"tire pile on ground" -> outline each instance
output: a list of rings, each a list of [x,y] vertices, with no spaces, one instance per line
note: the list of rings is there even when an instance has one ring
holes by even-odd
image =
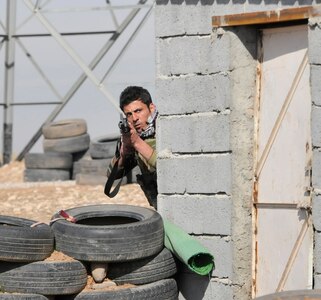
[[[76,184],[100,184],[104,185],[106,182],[106,177],[107,169],[115,153],[117,142],[119,138],[119,134],[111,134],[92,139],[90,142],[89,149],[87,153],[84,157],[79,160],[74,162],[73,166],[72,179],[76,180]],[[128,182],[125,179],[123,182],[124,183]]]
[[[81,119],[68,119],[50,123],[43,126],[42,131],[44,137],[43,144],[44,153],[26,153],[25,160],[24,182],[51,181],[56,181],[75,180],[77,184],[96,185],[104,185],[106,182],[106,174],[109,163],[114,155],[118,139],[120,134],[114,134],[102,136],[91,140],[87,130],[87,125],[85,120]],[[123,179],[122,184],[135,182],[130,176]]]
[[[44,153],[27,153],[25,156],[25,160],[24,181],[28,182],[41,181],[59,181],[70,180],[74,161],[76,161],[83,157],[89,148],[90,141],[90,137],[87,131],[87,125],[85,120],[81,119],[69,119],[46,124],[42,128],[42,132],[44,137],[43,144]]]
[[[25,300],[58,299],[66,299],[85,300],[89,299],[156,300],[170,300],[178,299],[178,290],[176,282],[173,277],[177,272],[176,259],[169,250],[164,247],[164,228],[161,216],[154,210],[137,206],[104,204],[106,205],[93,205],[73,208],[53,215],[50,225],[20,218],[0,215],[0,299],[21,299]],[[55,250],[63,253],[68,256],[70,260],[52,261],[47,259]],[[88,288],[88,278],[93,278],[96,289]],[[103,288],[106,283],[113,283],[113,288]],[[103,267],[105,273],[96,273]]]

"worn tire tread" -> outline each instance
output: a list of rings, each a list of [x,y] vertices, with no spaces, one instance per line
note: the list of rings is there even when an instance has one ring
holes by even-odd
[[[76,259],[87,261],[116,262],[138,259],[154,255],[162,250],[164,246],[164,230],[162,218],[156,211],[148,208],[129,205],[105,204],[100,205],[92,205],[68,209],[66,212],[75,218],[78,222],[74,223],[63,220],[58,220],[51,225],[54,232],[56,244],[56,249]],[[113,224],[91,225],[81,224],[81,221],[92,220],[96,220],[103,221],[115,218],[125,218],[127,223],[119,224]],[[59,217],[56,213],[52,218]],[[126,220],[133,220],[129,224]]]
[[[54,235],[49,225],[45,224],[40,224],[34,227],[30,226],[38,222],[32,220],[10,216],[6,216],[0,215],[0,261],[15,262],[30,262],[42,260],[50,256],[54,249]]]

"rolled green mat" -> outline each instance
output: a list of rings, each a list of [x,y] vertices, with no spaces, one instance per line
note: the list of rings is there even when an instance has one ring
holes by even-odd
[[[165,236],[164,241],[165,247],[171,251],[180,261],[187,265],[190,270],[200,275],[207,275],[215,268],[214,257],[207,248],[202,245],[195,239],[176,225],[167,220],[163,219],[164,225]]]

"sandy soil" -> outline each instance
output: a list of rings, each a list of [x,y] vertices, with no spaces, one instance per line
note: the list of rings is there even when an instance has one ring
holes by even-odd
[[[20,217],[49,224],[50,219],[57,211],[79,206],[87,205],[108,203],[121,204],[127,204],[150,207],[143,193],[137,184],[129,184],[121,186],[119,193],[113,198],[109,198],[104,194],[102,185],[80,185],[73,181],[51,182],[23,182],[23,173],[25,166],[23,162],[13,162],[0,168],[0,214],[3,215]],[[125,284],[118,286],[107,278],[105,278],[104,282],[99,284],[95,283],[92,277],[89,274],[85,291],[104,290],[112,290],[131,287],[135,285],[129,284]],[[58,251],[54,251],[50,257],[45,260],[50,261],[66,261],[73,259]]]
[[[0,214],[3,215],[20,217],[42,222],[48,223],[55,212],[78,206],[107,203],[120,204],[127,204],[150,207],[143,193],[137,184],[129,184],[121,186],[119,193],[113,198],[109,198],[104,194],[102,185],[93,186],[91,185],[79,185],[74,181],[48,182],[23,182],[23,172],[25,167],[23,162],[12,162],[9,164],[5,165],[0,168]]]

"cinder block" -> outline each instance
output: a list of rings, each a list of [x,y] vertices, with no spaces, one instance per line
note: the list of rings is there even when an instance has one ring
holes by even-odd
[[[321,147],[321,107],[313,106],[312,105],[311,119],[312,125],[311,123],[312,133],[312,146],[315,147]]]
[[[309,60],[310,64],[321,64],[321,54],[320,50],[321,38],[321,18],[313,18],[309,20],[308,41]]]
[[[312,213],[313,211],[312,218],[313,224],[315,228],[317,231],[321,231],[321,195],[319,195],[313,194],[312,201]],[[320,250],[320,255],[321,253],[321,248]]]
[[[235,3],[237,2],[224,2],[224,6],[222,3],[213,1],[196,1],[189,3],[186,1],[179,1],[157,0],[155,10],[155,26],[156,36],[161,37],[182,35],[185,34],[189,35],[196,34],[205,34],[211,32],[212,22],[212,16],[222,16],[228,14],[236,14],[257,11],[267,10],[265,2],[252,4],[248,2],[245,7],[243,2]],[[269,0],[269,10],[279,9],[279,2],[276,0]]]
[[[158,102],[158,108],[161,113],[166,115],[171,114],[179,114],[214,111],[219,112],[223,111],[229,107],[230,91],[230,81],[228,73],[217,73],[217,74],[198,76],[199,75],[168,77],[161,77],[156,80],[156,98]],[[175,105],[173,105],[173,101],[175,101]]]
[[[210,252],[214,257],[215,268],[211,275],[212,277],[227,278],[231,278],[233,269],[232,243],[229,238],[211,237],[200,236],[196,238],[201,244],[208,248]]]
[[[315,235],[314,253],[314,272],[317,274],[321,274],[321,233],[317,231],[315,231],[314,237]]]
[[[158,192],[163,194],[174,193],[182,194],[185,193],[225,193],[229,195],[231,194],[231,159],[230,154],[219,154],[215,155],[196,155],[192,156],[188,155],[184,156],[159,159],[157,163],[158,183]]]
[[[246,2],[224,2],[224,4],[219,2],[208,1],[208,3],[213,3],[214,14],[213,15],[219,16],[223,16],[229,14],[238,14],[243,13],[263,11],[280,9],[280,4],[278,0],[270,0],[265,2],[259,1],[247,1],[245,7],[244,3]],[[287,5],[292,5],[290,4],[295,2],[287,2]]]
[[[218,72],[225,72],[229,71],[230,65],[230,58],[229,51],[225,51],[229,48],[229,36],[224,34],[219,38],[212,40],[211,35],[205,36],[189,36],[161,39],[157,39],[156,44],[157,53],[156,58],[157,77],[162,76],[166,76],[182,74],[206,74]]]
[[[313,150],[312,169],[312,184],[313,188],[317,189],[321,189],[321,154],[320,149],[318,150],[314,149],[316,150]]]
[[[217,237],[192,237],[202,245],[207,248],[209,253],[213,255],[214,261],[215,266],[212,272],[207,276],[214,278],[223,278],[225,279],[232,276],[232,248],[230,240],[216,236]],[[180,272],[194,274],[198,275],[191,270],[184,264],[186,263],[180,262],[179,265]]]
[[[315,274],[314,277],[314,284],[313,288],[316,289],[321,289],[321,275],[319,274]]]
[[[230,151],[229,140],[229,115],[222,115],[214,113],[207,113],[205,114],[198,114],[170,117],[161,117],[158,121],[158,142],[161,147],[170,151],[173,153],[193,153],[216,152]]]
[[[321,65],[310,65],[310,77],[311,93],[312,103],[313,103],[318,106],[321,106],[321,87],[320,83],[321,73]]]
[[[229,285],[220,281],[210,280],[210,278],[206,276],[200,276],[196,274],[187,273],[179,273],[177,281],[178,281],[179,293],[179,300],[194,300],[198,299],[207,300],[233,300],[233,294],[232,287]]]
[[[174,36],[186,34],[190,35],[193,34],[209,34],[212,28],[211,23],[211,18],[214,13],[214,7],[210,5],[156,5],[155,12],[155,30],[156,36],[160,37],[169,36]]]
[[[222,195],[211,196],[203,195],[175,195],[171,196],[159,194],[158,197],[158,210],[164,218],[169,220],[175,224],[179,225],[182,229],[189,233],[196,234],[205,234],[224,235],[226,236],[231,235],[231,221],[232,203],[230,197]]]

